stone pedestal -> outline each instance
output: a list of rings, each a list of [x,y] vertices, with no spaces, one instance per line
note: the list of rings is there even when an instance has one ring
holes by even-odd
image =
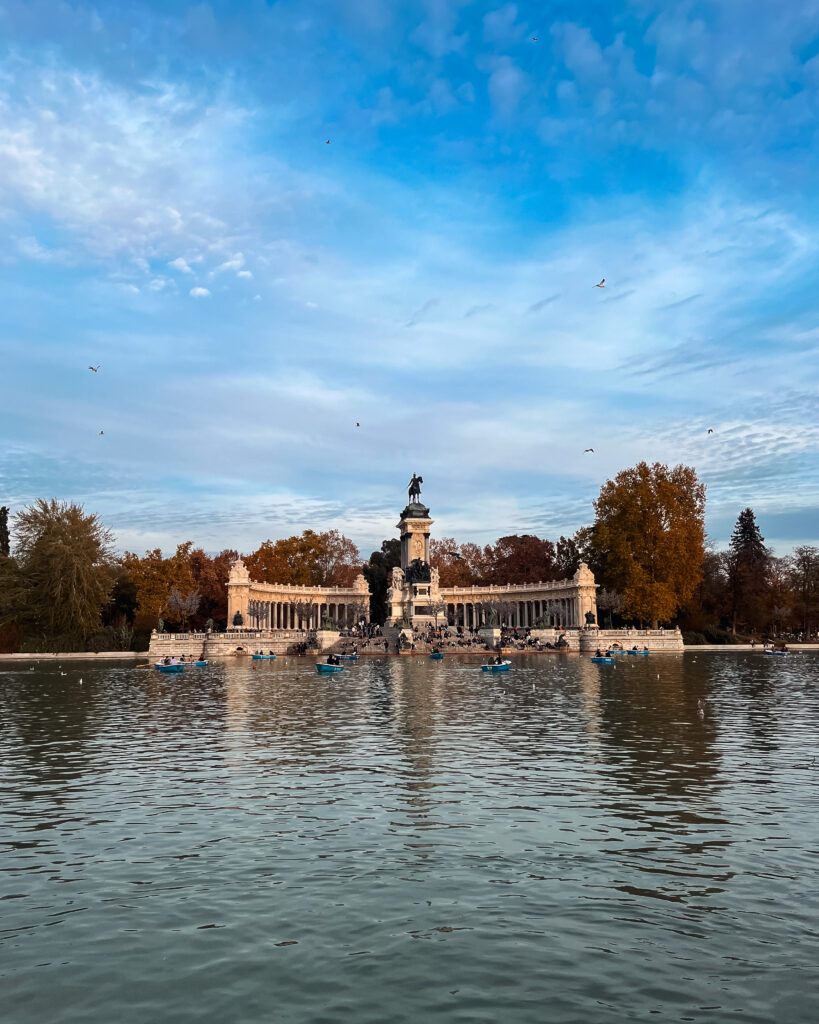
[[[500,640],[501,634],[500,628],[490,627],[483,627],[479,629],[479,634],[489,648],[496,648]]]

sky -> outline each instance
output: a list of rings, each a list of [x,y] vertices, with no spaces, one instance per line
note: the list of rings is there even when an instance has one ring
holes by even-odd
[[[0,502],[16,510],[37,497],[79,501],[113,530],[119,550],[171,549],[188,538],[212,552],[229,546],[248,553],[265,539],[336,527],[356,541],[365,557],[395,530],[412,472],[422,474],[436,534],[487,543],[507,533],[530,532],[555,539],[593,521],[593,502],[605,480],[641,460],[692,465],[707,488],[707,532],[715,545],[724,547],[740,509],[752,506],[767,542],[780,554],[819,539],[819,320],[816,313],[819,258],[819,0],[748,4],[745,0],[482,3],[465,0],[213,0],[194,4],[169,0],[0,0]]]

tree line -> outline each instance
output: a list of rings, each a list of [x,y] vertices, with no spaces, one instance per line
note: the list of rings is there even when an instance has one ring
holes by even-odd
[[[766,546],[751,507],[741,511],[726,551],[716,551],[707,541],[704,528],[705,490],[691,467],[640,463],[604,483],[595,502],[592,524],[554,542],[531,534],[505,536],[485,546],[448,537],[431,540],[430,559],[444,587],[547,582],[571,577],[584,560],[598,581],[598,616],[601,626],[680,624],[689,642],[718,642],[748,635],[815,633],[819,619],[819,548],[804,545],[779,558]],[[97,517],[76,504],[40,499],[16,513],[10,527],[8,507],[0,507],[0,651],[146,649],[151,629],[221,629],[227,625],[226,585],[231,564],[240,555],[230,548],[211,556],[188,540],[166,557],[160,549],[116,556],[112,536]],[[400,564],[400,541],[389,538],[363,563],[355,543],[335,529],[321,533],[306,529],[301,535],[267,541],[243,557],[252,578],[264,582],[313,586],[349,586],[361,571],[371,587],[371,620],[383,623],[386,616],[386,594],[392,568]]]

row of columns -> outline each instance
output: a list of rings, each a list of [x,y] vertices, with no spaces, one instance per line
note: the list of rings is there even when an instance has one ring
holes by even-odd
[[[358,607],[354,605],[339,603],[276,602],[249,600],[246,625],[250,628],[275,630],[318,629],[325,613],[340,626],[350,626],[356,624]]]
[[[544,616],[549,626],[556,628],[576,627],[580,625],[579,603],[578,598],[569,597],[543,600],[447,603],[447,621],[450,626],[463,626],[467,628],[475,628],[485,625],[490,615],[489,604],[502,605],[498,610],[498,615],[502,625],[513,627],[533,627]]]

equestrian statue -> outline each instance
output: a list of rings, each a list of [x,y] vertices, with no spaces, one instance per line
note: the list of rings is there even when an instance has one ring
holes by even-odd
[[[421,487],[420,486],[423,482],[423,478],[413,473],[412,478],[408,486],[409,503],[418,502],[420,503]]]

